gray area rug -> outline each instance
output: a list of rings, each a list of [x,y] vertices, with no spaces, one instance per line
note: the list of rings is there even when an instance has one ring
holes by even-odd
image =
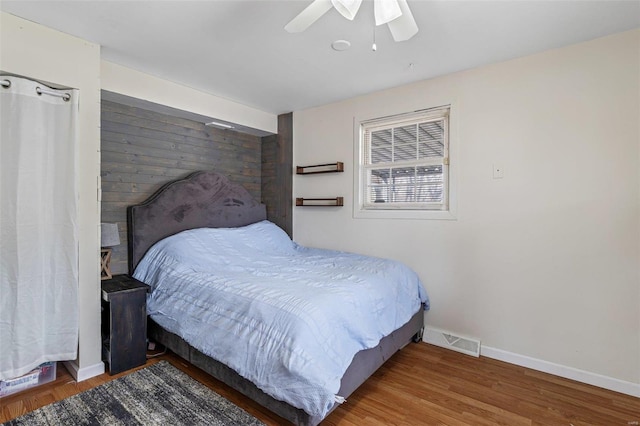
[[[265,425],[257,419],[165,361],[158,363],[76,395],[41,408],[6,423],[4,425],[213,425]]]

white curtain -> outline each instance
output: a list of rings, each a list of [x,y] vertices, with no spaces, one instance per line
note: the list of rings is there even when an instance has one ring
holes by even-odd
[[[0,75],[0,187],[0,380],[24,374],[43,362],[76,359],[78,342],[78,254],[76,160],[76,148],[77,90],[55,90],[29,79]]]

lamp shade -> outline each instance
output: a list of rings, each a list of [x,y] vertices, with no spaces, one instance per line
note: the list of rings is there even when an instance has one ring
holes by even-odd
[[[101,247],[111,247],[116,246],[120,244],[120,242],[117,223],[101,223]]]

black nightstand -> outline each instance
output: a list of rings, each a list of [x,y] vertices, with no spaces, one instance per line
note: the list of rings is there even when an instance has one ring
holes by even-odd
[[[127,275],[118,275],[101,283],[102,293],[102,348],[103,359],[108,365],[110,374],[115,374],[142,365],[146,362],[146,333],[147,329],[146,296],[149,286]]]

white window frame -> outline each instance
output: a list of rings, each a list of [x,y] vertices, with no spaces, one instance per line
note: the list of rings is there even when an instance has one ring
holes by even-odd
[[[354,218],[440,219],[447,220],[455,219],[455,184],[454,173],[456,168],[451,156],[455,149],[452,136],[455,132],[454,110],[453,105],[449,104],[423,110],[373,119],[362,119],[354,118],[354,130],[355,152],[354,165],[354,195],[353,212]],[[364,138],[364,129],[399,127],[405,123],[409,124],[428,121],[441,120],[445,118],[445,143],[444,156],[404,162],[389,163],[388,165],[427,165],[441,164],[443,168],[443,203],[404,203],[382,204],[370,203],[367,199],[367,171],[380,165],[369,165],[365,163],[367,155]]]

